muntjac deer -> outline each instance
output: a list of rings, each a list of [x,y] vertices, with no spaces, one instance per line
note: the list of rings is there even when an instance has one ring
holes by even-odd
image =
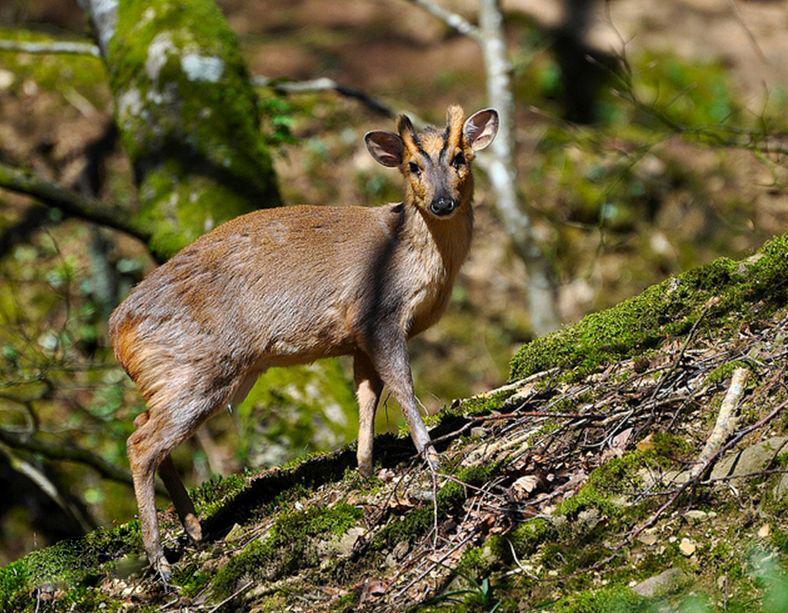
[[[220,408],[240,404],[261,373],[270,367],[305,363],[329,356],[352,355],[360,416],[357,458],[361,473],[371,475],[375,411],[384,385],[388,386],[402,407],[417,451],[434,467],[438,461],[415,399],[406,340],[434,324],[446,308],[456,276],[470,248],[473,220],[473,177],[470,164],[476,152],[490,144],[498,131],[498,112],[486,108],[465,120],[461,107],[449,107],[445,131],[429,128],[419,133],[405,115],[398,119],[398,133],[371,131],[364,136],[368,151],[381,165],[399,168],[405,179],[405,201],[374,208],[354,206],[292,206],[258,211],[231,220],[195,241],[144,279],[110,317],[110,330],[115,354],[147,401],[147,410],[135,419],[136,430],[127,441],[145,551],[156,572],[166,581],[172,575],[161,545],[154,498],[155,472],[157,468],[189,537],[200,540],[201,528],[192,503],[168,454]]]

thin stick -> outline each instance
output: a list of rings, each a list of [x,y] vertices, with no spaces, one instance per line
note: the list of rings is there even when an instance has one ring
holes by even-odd
[[[435,17],[436,17],[461,34],[468,36],[478,41],[482,41],[482,36],[479,28],[472,24],[462,16],[447,9],[432,0],[408,0],[413,4],[417,5]]]
[[[38,42],[32,41],[0,40],[0,51],[10,51],[31,54],[57,54],[82,55],[100,58],[100,52],[98,46],[88,42],[66,41],[42,41]]]
[[[694,481],[707,465],[710,459],[719,449],[730,436],[739,421],[735,413],[743,394],[750,371],[746,368],[738,367],[733,372],[730,385],[722,402],[719,410],[716,422],[695,464],[691,470],[689,478]]]

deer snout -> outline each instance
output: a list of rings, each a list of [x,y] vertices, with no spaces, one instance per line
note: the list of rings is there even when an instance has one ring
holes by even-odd
[[[434,198],[430,205],[430,211],[437,216],[446,216],[452,213],[457,208],[457,203],[455,199],[444,196]]]

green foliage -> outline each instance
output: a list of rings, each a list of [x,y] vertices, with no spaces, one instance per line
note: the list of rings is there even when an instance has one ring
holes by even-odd
[[[580,377],[612,361],[633,355],[656,346],[668,338],[687,332],[703,313],[703,327],[722,324],[727,319],[740,320],[761,301],[772,309],[785,305],[788,286],[788,234],[774,238],[763,247],[752,261],[738,263],[724,257],[653,286],[639,295],[605,311],[588,315],[577,324],[536,340],[524,346],[512,359],[510,379],[515,380],[554,367],[560,367],[566,371],[573,369],[571,377]]]
[[[310,453],[328,451],[355,439],[358,426],[356,402],[351,382],[345,373],[339,360],[331,359],[308,365],[270,369],[262,375],[244,402],[238,409],[242,444],[238,452],[243,460],[253,466],[271,466],[285,463],[305,456]]]
[[[29,80],[33,80],[37,86],[64,98],[64,103],[68,91],[76,91],[97,106],[104,106],[110,99],[105,69],[101,59],[89,56],[56,54],[42,55],[33,55],[10,51],[0,50],[0,67],[10,70],[15,77],[9,87],[10,91],[16,93],[21,91],[24,83]],[[0,28],[0,38],[5,41],[43,42],[52,41],[51,37],[39,32],[17,28]],[[68,83],[69,88],[64,88],[63,83]]]
[[[634,69],[635,73],[633,83],[635,93],[658,113],[681,125],[691,127],[718,127],[736,122],[740,117],[741,110],[733,97],[728,68],[721,62],[690,62],[672,54],[646,52],[638,56]],[[651,114],[639,110],[637,120],[657,129],[662,124]]]

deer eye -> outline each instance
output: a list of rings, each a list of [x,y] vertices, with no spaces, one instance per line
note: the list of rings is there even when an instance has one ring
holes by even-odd
[[[421,174],[421,169],[418,164],[414,162],[410,162],[409,165],[410,172],[418,176],[419,175]]]
[[[466,162],[465,158],[463,154],[464,153],[458,153],[454,158],[452,161],[452,166],[456,169],[465,164]]]

